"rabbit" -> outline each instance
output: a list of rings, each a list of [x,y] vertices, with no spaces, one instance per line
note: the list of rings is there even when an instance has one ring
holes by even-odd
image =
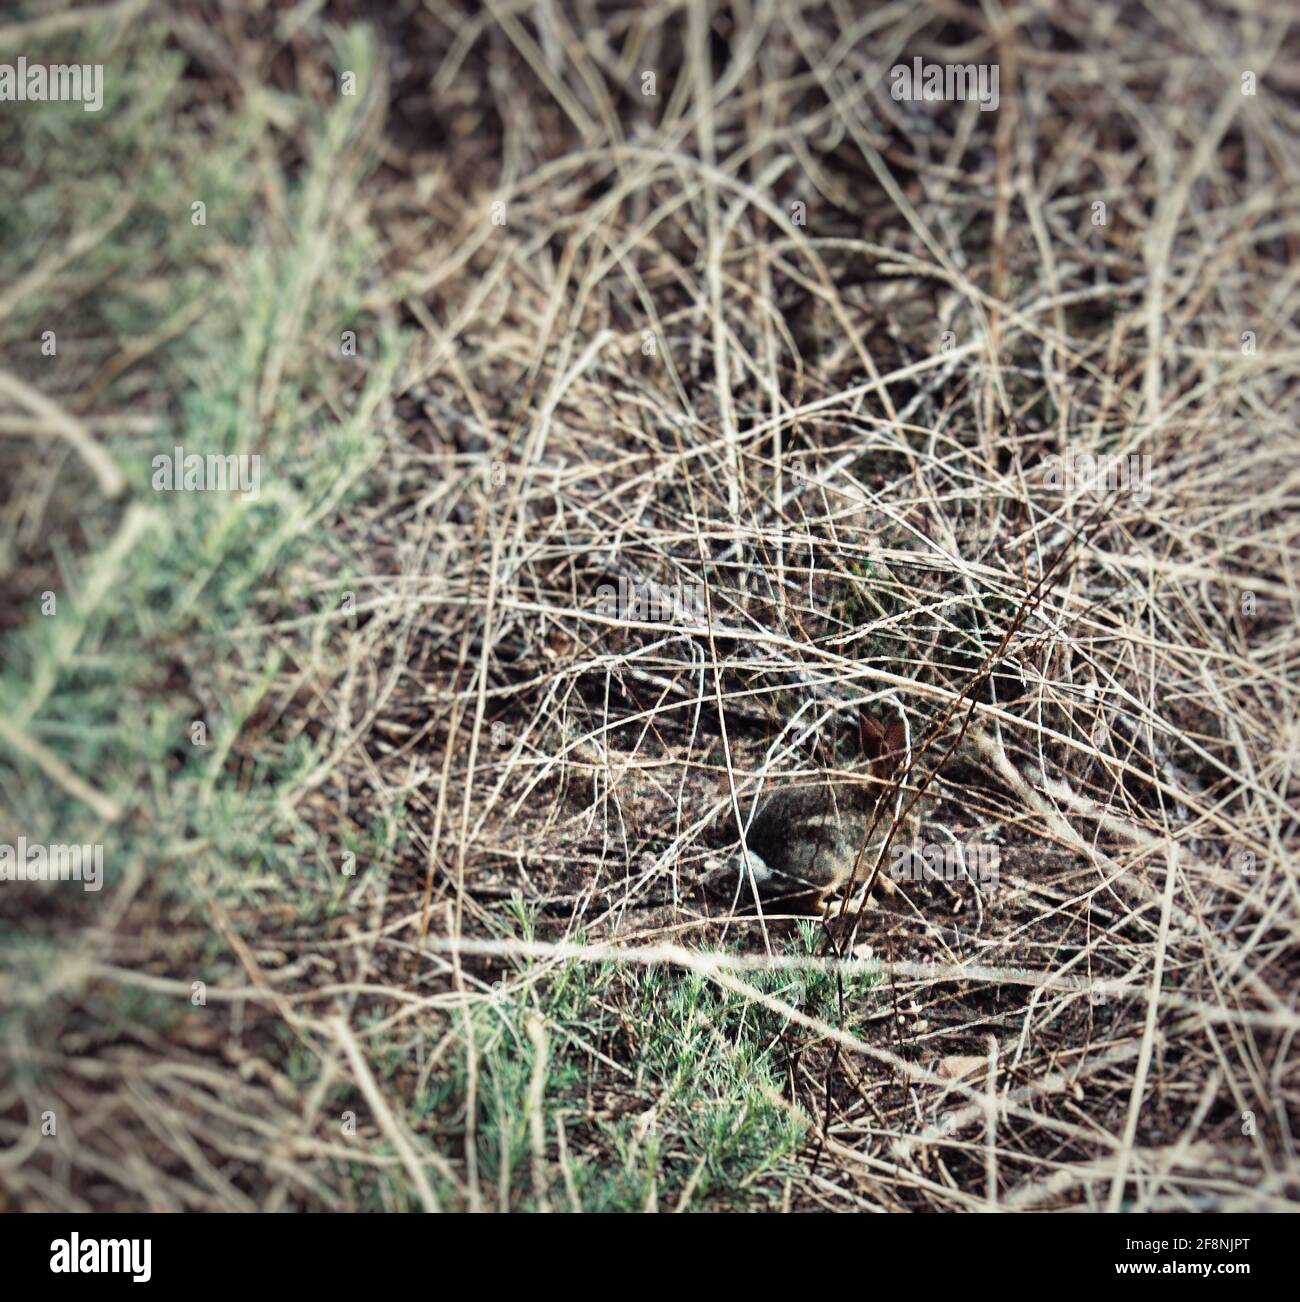
[[[815,913],[826,908],[834,893],[853,879],[856,888],[868,882],[895,821],[894,780],[906,756],[906,728],[900,719],[883,725],[860,709],[859,739],[870,782],[854,779],[825,779],[812,786],[781,788],[769,795],[753,817],[736,860],[720,874],[717,883],[740,901],[753,898],[749,871],[763,901],[785,912]],[[912,839],[915,828],[899,827],[894,838]]]

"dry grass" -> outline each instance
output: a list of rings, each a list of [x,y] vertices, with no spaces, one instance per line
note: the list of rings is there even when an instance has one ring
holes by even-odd
[[[1112,24],[1087,0],[1030,10],[704,4],[439,7],[389,19],[383,161],[353,201],[375,230],[365,319],[404,326],[411,342],[374,408],[384,445],[347,499],[301,521],[330,545],[278,574],[229,637],[259,695],[227,738],[222,780],[246,789],[283,774],[259,836],[304,836],[327,865],[357,854],[356,877],[306,866],[290,883],[226,858],[184,907],[137,881],[75,981],[175,1001],[222,956],[207,1008],[93,1054],[65,1045],[60,1097],[89,1124],[74,1155],[41,1163],[11,1111],[7,1175],[22,1205],[301,1206],[1296,1209],[1297,1072],[1298,525],[1296,48],[1280,5],[1125,7]],[[732,916],[698,886],[772,781],[843,765],[846,706],[904,712],[912,743],[902,800],[924,796],[924,839],[998,846],[996,886],[905,883],[817,929],[775,916]],[[891,100],[888,69],[913,57],[1000,65],[1001,107]],[[1149,456],[1144,492],[1052,485],[1051,456]],[[600,589],[623,581],[658,591],[698,586],[699,600],[656,620],[607,609]],[[198,641],[172,649],[196,680],[217,672]],[[727,1116],[725,1141],[695,1128],[712,1110]],[[377,374],[363,330],[356,389]],[[148,1133],[137,1162],[121,1138]]]

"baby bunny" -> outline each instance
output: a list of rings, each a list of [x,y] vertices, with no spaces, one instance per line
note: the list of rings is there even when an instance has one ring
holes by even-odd
[[[906,757],[906,729],[901,719],[883,725],[860,709],[859,740],[868,778],[824,779],[810,786],[780,788],[767,798],[752,819],[734,869],[726,874],[729,890],[734,894],[739,876],[739,900],[752,899],[749,868],[764,903],[785,912],[817,913],[837,889],[849,883],[860,860],[854,886],[863,886],[870,876],[894,822],[893,780]],[[901,826],[895,837],[911,838],[912,832]]]

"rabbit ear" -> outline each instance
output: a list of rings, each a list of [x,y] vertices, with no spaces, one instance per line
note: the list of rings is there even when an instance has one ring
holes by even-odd
[[[906,728],[903,720],[892,720],[885,729],[884,742],[884,749],[886,753],[894,757],[896,767],[900,765],[906,756]]]
[[[885,748],[886,729],[880,724],[864,709],[859,709],[859,739],[862,752],[873,763],[879,758]]]
[[[902,720],[891,720],[888,725],[882,725],[863,716],[861,721],[864,731],[864,749],[869,758],[869,773],[879,781],[888,782],[894,778],[906,757],[906,729]],[[865,743],[865,734],[869,729],[871,740],[870,746]]]

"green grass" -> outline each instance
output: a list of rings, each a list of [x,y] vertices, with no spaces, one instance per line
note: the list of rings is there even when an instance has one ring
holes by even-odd
[[[808,1046],[811,1034],[774,1011],[693,971],[572,960],[542,973],[530,959],[518,959],[498,978],[505,994],[473,1008],[469,1031],[447,1068],[413,1099],[412,1112],[439,1140],[448,1162],[460,1158],[465,1140],[470,1036],[478,1074],[475,1151],[485,1205],[535,1211],[542,1197],[554,1208],[637,1212],[651,1207],[702,1210],[754,1209],[779,1202],[784,1182],[798,1174],[798,1154],[810,1134],[803,1112],[788,1105],[790,1057]],[[840,1022],[836,977],[812,963],[805,969],[746,972],[745,984],[832,1024]],[[548,1153],[539,1196],[532,1162],[529,1095],[537,1051],[525,1025],[530,1015],[540,1016],[548,1039],[543,1111]],[[371,1051],[396,1087],[411,1074],[411,1048],[388,1041]],[[412,1194],[386,1174],[364,1184],[365,1205],[408,1204]],[[874,1008],[880,979],[874,971],[845,980],[844,1001],[853,1009]],[[809,922],[789,937],[781,952],[788,958],[813,958],[821,935]],[[436,1191],[445,1206],[463,1205],[465,1191],[444,1182]],[[337,1112],[358,1102],[350,1088],[335,1095]],[[562,1151],[554,1133],[562,1125],[566,1133]]]
[[[94,922],[132,865],[142,865],[151,890],[199,910],[209,896],[237,906],[272,896],[300,904],[304,923],[321,913],[321,881],[333,892],[338,859],[282,799],[321,756],[302,732],[237,755],[248,721],[269,699],[291,643],[256,629],[273,620],[308,617],[309,628],[292,649],[340,636],[335,603],[319,603],[304,578],[357,564],[327,525],[368,491],[367,475],[384,451],[378,416],[407,343],[392,327],[358,318],[370,245],[355,194],[374,143],[363,135],[366,95],[280,105],[300,124],[306,158],[298,176],[266,178],[267,100],[255,97],[237,113],[210,111],[179,76],[182,61],[148,22],[123,32],[87,27],[77,58],[108,63],[104,111],[85,115],[77,105],[0,118],[0,151],[14,163],[0,183],[0,284],[26,286],[17,312],[2,323],[5,365],[51,395],[79,394],[82,375],[134,349],[140,358],[104,385],[92,411],[129,411],[139,426],[102,438],[129,485],[119,501],[107,500],[76,456],[58,445],[30,463],[34,483],[49,491],[47,549],[34,561],[35,586],[16,595],[28,621],[0,642],[0,715],[123,809],[111,824],[51,780],[41,766],[0,745],[0,810],[8,836],[105,844],[103,894],[63,893],[56,902],[69,921]],[[171,1015],[126,996],[110,1019],[102,997],[65,989],[58,972],[76,935],[4,947],[0,1018],[38,1044],[69,1025],[167,1027]],[[262,495],[153,492],[150,459],[179,445],[203,453],[254,453],[262,458]],[[366,86],[376,65],[372,37],[357,28],[338,36],[337,60]],[[366,367],[351,370],[325,342],[343,328],[359,329],[366,340]],[[285,225],[264,218],[267,188],[282,193]],[[42,362],[32,341],[54,328],[59,352]],[[12,530],[0,537],[2,570],[14,563],[18,542]],[[209,950],[225,953],[210,981],[231,968],[227,946],[217,937]],[[190,223],[194,197],[207,204],[207,226]],[[190,740],[195,719],[207,724],[206,746]],[[53,46],[28,55],[56,60],[69,51]],[[46,591],[56,594],[53,614],[39,613]],[[367,839],[392,840],[391,819]]]
[[[310,145],[305,172],[287,194],[290,229],[275,238],[259,233],[256,146],[267,125],[255,106],[188,139],[173,137],[182,97],[175,57],[160,52],[148,29],[125,52],[127,71],[109,84],[150,86],[152,114],[102,112],[70,156],[100,156],[148,173],[128,218],[106,232],[84,274],[111,274],[110,293],[95,292],[108,354],[198,308],[196,320],[144,369],[156,431],[112,440],[111,451],[129,481],[126,509],[84,493],[75,524],[85,540],[76,546],[71,531],[52,545],[57,614],[35,618],[5,643],[0,708],[128,808],[128,816],[107,833],[27,763],[0,770],[6,800],[28,835],[109,840],[109,884],[133,853],[168,865],[177,843],[207,842],[212,873],[255,852],[268,864],[301,861],[307,829],[285,818],[278,797],[320,757],[305,736],[260,755],[253,782],[232,780],[230,750],[252,713],[264,703],[283,658],[275,639],[248,630],[270,620],[304,615],[318,619],[326,637],[337,635],[333,609],[315,607],[302,576],[347,564],[338,542],[318,526],[365,492],[365,477],[384,447],[374,426],[405,345],[398,333],[372,324],[365,378],[357,385],[338,358],[303,330],[303,323],[356,325],[366,233],[340,221],[348,198],[334,192],[365,101],[359,95],[322,107],[299,105]],[[260,455],[263,492],[255,501],[230,493],[152,493],[150,459],[178,444],[192,450]],[[25,151],[36,176],[24,207],[60,229],[59,205],[103,212],[122,188],[101,192]],[[62,281],[8,327],[11,345],[39,319],[82,318],[82,299],[58,301]],[[340,63],[366,76],[374,60],[370,40],[359,30],[341,38]],[[6,246],[6,281],[35,253],[20,240]],[[186,195],[208,202],[208,226],[192,227]],[[89,489],[74,461],[58,488]],[[165,282],[169,295],[130,294],[129,286]],[[207,746],[191,744],[191,723],[207,723]],[[147,78],[139,65],[157,59],[158,76]]]

